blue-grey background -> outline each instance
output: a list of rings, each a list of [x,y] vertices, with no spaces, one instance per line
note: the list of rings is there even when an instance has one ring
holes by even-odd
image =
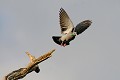
[[[42,72],[38,73],[33,72],[29,74],[21,80],[120,80],[120,0],[0,0],[0,80],[6,75],[12,71],[21,68],[19,67],[24,67],[29,63],[29,59],[25,52],[28,51],[32,54],[37,57],[49,51],[50,50],[55,48],[56,50],[52,57],[39,65]],[[77,36],[75,40],[71,42],[70,46],[64,47],[59,46],[53,42],[51,37],[54,35],[60,35],[59,17],[59,10],[61,7],[65,9],[68,14],[75,25],[84,20],[88,19],[92,20],[92,24],[85,32],[78,36]]]

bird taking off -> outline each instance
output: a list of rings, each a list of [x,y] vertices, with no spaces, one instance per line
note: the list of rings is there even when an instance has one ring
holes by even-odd
[[[91,25],[92,21],[91,20],[87,20],[83,21],[78,24],[77,25],[75,28],[71,20],[66,12],[62,7],[59,12],[59,17],[61,32],[61,34],[64,34],[61,36],[52,36],[52,38],[55,43],[65,47],[66,46],[70,44],[70,41],[74,39],[75,37],[76,36],[80,34],[84,31]]]

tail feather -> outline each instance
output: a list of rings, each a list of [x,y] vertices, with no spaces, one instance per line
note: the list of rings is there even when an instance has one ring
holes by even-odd
[[[62,41],[60,41],[61,36],[52,36],[53,41],[57,44],[61,45]]]

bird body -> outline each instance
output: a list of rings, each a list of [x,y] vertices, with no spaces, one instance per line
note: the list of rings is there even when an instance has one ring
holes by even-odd
[[[61,34],[64,34],[61,36],[52,36],[54,42],[60,45],[65,47],[65,46],[70,44],[70,41],[74,39],[75,37],[76,36],[80,34],[84,31],[90,26],[92,22],[89,20],[87,20],[80,22],[75,28],[71,20],[66,12],[63,8],[60,9],[59,18],[60,22]]]
[[[63,41],[66,40],[67,41],[73,37],[73,36],[77,36],[71,32],[69,32],[69,33],[62,36],[61,37],[60,39]]]

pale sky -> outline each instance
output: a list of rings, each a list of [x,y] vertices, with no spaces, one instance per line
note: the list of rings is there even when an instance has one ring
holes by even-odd
[[[24,67],[29,63],[29,59],[25,52],[28,51],[33,55],[37,57],[44,54],[50,50],[55,48],[56,50],[51,58],[38,65],[41,70],[38,74],[34,72],[31,73],[21,80],[120,80],[120,24],[120,0],[0,0],[0,80],[6,75],[11,72],[22,67]],[[84,32],[75,38],[75,40],[71,41],[70,45],[66,47],[62,47],[54,43],[51,37],[54,35],[60,35],[59,16],[59,11],[61,7],[65,9],[68,14],[73,22],[75,26],[80,22],[87,19],[92,20],[92,25]]]

